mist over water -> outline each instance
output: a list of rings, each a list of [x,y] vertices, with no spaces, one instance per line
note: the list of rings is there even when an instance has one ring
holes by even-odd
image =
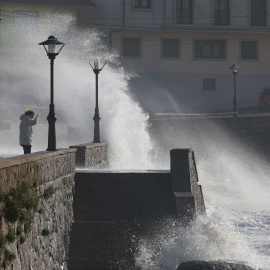
[[[1,31],[5,33],[4,45],[13,48],[13,58],[5,57],[5,64],[0,64],[1,94],[1,120],[10,124],[10,129],[0,131],[1,148],[0,156],[9,156],[22,154],[22,149],[19,145],[19,117],[26,108],[33,108],[39,115],[39,124],[33,128],[33,152],[47,149],[48,129],[47,116],[49,111],[50,91],[50,62],[42,46],[37,45],[52,34],[67,45],[55,59],[55,95],[54,100],[57,118],[56,127],[57,147],[62,148],[74,144],[91,142],[93,138],[93,118],[95,106],[95,76],[89,63],[97,56],[108,63],[99,74],[99,104],[101,120],[100,125],[101,139],[108,142],[108,152],[111,169],[169,169],[169,150],[173,148],[194,148],[200,182],[202,186],[207,210],[207,217],[200,217],[187,229],[174,220],[167,220],[160,224],[155,237],[150,239],[141,239],[136,258],[138,265],[144,270],[158,269],[173,270],[183,261],[203,259],[207,260],[224,259],[246,261],[264,269],[270,269],[270,236],[269,176],[268,162],[244,145],[221,127],[216,126],[211,136],[193,127],[192,134],[184,130],[166,130],[166,136],[160,139],[161,147],[157,147],[148,132],[148,117],[137,102],[133,100],[129,88],[130,73],[124,75],[119,72],[118,54],[110,52],[102,41],[103,35],[94,30],[76,29],[73,18],[66,15],[55,16],[55,26],[50,24],[47,17],[41,18],[44,22],[38,31],[32,31],[35,27],[29,17],[23,26],[30,31],[16,33],[6,21],[1,22]],[[173,107],[179,106],[172,103]]]
[[[241,136],[237,137],[225,128],[209,121],[194,124],[192,119],[185,127],[183,125],[170,127],[165,122],[163,130],[155,137],[163,143],[163,162],[168,168],[169,160],[168,151],[173,148],[190,148],[194,149],[200,183],[202,187],[207,213],[207,217],[198,217],[189,227],[185,227],[175,220],[167,220],[161,223],[156,230],[156,237],[141,239],[137,255],[137,264],[143,269],[158,269],[175,270],[181,262],[192,260],[234,260],[247,262],[260,269],[270,269],[270,227],[269,160],[252,149],[250,145],[245,144]]]

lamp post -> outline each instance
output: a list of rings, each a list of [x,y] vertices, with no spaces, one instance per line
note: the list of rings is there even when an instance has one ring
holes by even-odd
[[[96,143],[100,143],[100,134],[99,123],[100,119],[101,119],[99,114],[98,99],[98,77],[99,73],[103,68],[106,64],[106,61],[105,63],[102,67],[101,69],[100,66],[100,59],[98,56],[94,61],[93,67],[91,64],[90,62],[90,64],[96,76],[96,102],[95,113],[93,118],[94,122],[94,138],[93,142]]]
[[[241,68],[241,67],[234,64],[229,68],[232,72],[234,77],[234,92],[233,107],[233,117],[237,117],[238,113],[237,110],[237,104],[236,89],[236,75],[239,71]]]
[[[50,99],[49,114],[47,118],[49,124],[48,141],[48,146],[47,151],[56,151],[56,140],[55,127],[55,123],[57,119],[55,115],[54,106],[54,60],[56,57],[60,52],[64,46],[65,44],[59,41],[53,36],[49,36],[49,38],[45,41],[38,44],[39,45],[43,45],[48,57],[51,61],[50,62],[51,69],[50,70]],[[56,48],[61,48],[57,51]]]

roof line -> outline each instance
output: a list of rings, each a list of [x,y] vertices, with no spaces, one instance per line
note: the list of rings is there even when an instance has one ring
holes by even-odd
[[[0,0],[0,4],[20,5],[39,6],[50,6],[69,7],[79,8],[92,7],[96,7],[96,4],[89,0],[79,1],[73,1],[69,0],[69,1],[56,0],[52,1],[44,0],[37,0],[33,1],[29,0],[20,1],[16,0]],[[77,3],[80,2],[82,3]]]

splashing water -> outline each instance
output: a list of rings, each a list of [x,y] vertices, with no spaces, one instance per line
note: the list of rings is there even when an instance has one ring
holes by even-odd
[[[56,131],[57,147],[68,147],[72,144],[92,142],[93,138],[93,119],[95,104],[95,76],[89,64],[96,56],[100,56],[103,62],[109,62],[99,74],[99,104],[101,120],[100,125],[101,140],[108,142],[108,154],[111,167],[116,169],[147,168],[151,162],[149,154],[153,146],[147,130],[147,122],[148,118],[143,112],[140,106],[131,97],[128,86],[129,74],[124,75],[119,73],[118,55],[110,53],[102,41],[103,35],[94,30],[82,30],[75,26],[73,18],[67,15],[58,15],[57,28],[50,24],[46,17],[41,19],[45,21],[34,35],[26,30],[35,28],[34,23],[28,18],[24,26],[24,34],[15,33],[8,23],[0,24],[5,37],[2,47],[13,48],[13,59],[5,59],[5,65],[0,66],[1,82],[1,89],[5,96],[1,101],[2,110],[1,115],[11,126],[11,130],[0,131],[0,139],[6,147],[1,149],[2,155],[14,155],[22,152],[18,142],[18,133],[19,117],[27,107],[33,108],[39,115],[40,123],[34,127],[33,146],[33,151],[46,150],[48,126],[46,118],[49,110],[50,63],[42,46],[38,46],[38,43],[46,39],[49,35],[53,35],[66,44],[64,48],[54,61],[55,79],[55,96],[54,101],[58,120],[56,124]],[[15,50],[19,40],[20,50]]]
[[[46,39],[49,35],[53,35],[66,44],[60,55],[55,59],[55,103],[58,119],[56,123],[57,135],[57,147],[67,147],[72,144],[92,142],[93,136],[93,118],[95,103],[95,76],[88,62],[98,56],[109,62],[99,75],[99,104],[101,119],[100,123],[102,140],[108,142],[108,152],[111,168],[120,169],[144,169],[157,168],[152,158],[154,145],[148,132],[147,116],[143,112],[140,106],[131,97],[128,84],[131,75],[127,74],[124,76],[118,72],[119,63],[117,54],[110,53],[102,41],[103,35],[94,30],[79,29],[75,26],[72,16],[55,15],[57,28],[48,23],[48,18],[44,17],[42,26],[35,32],[24,31],[23,34],[14,32],[6,21],[1,22],[1,30],[6,38],[1,39],[2,48],[13,49],[13,59],[6,57],[0,66],[1,92],[1,120],[10,124],[10,129],[0,131],[2,146],[0,156],[8,156],[21,154],[22,150],[18,142],[18,133],[19,117],[27,107],[31,107],[39,114],[40,123],[34,127],[33,151],[46,150],[48,126],[46,118],[48,114],[49,100],[49,61],[42,47],[36,44]],[[236,148],[227,143],[222,144],[202,136],[199,131],[196,138],[184,133],[179,138],[176,133],[168,134],[171,147],[158,155],[167,155],[170,148],[185,147],[194,147],[198,163],[198,169],[207,208],[207,218],[200,217],[187,229],[176,221],[168,220],[160,225],[155,237],[151,239],[141,239],[136,256],[137,263],[141,269],[149,270],[156,269],[175,270],[180,262],[199,259],[211,260],[216,259],[231,259],[247,261],[263,269],[270,269],[269,239],[270,217],[268,202],[270,198],[267,192],[269,188],[268,177],[262,177],[263,166],[255,167],[248,162],[246,152],[236,153],[227,149]],[[28,19],[24,25],[25,29],[33,30],[35,25]],[[168,167],[167,159],[163,164],[164,168]],[[222,149],[215,156],[216,149]],[[20,49],[15,45],[20,44]]]
[[[228,260],[245,261],[261,269],[270,270],[270,208],[269,203],[270,197],[269,190],[270,186],[268,174],[269,170],[267,159],[252,151],[239,139],[235,137],[223,128],[211,123],[203,123],[203,128],[197,123],[194,128],[191,121],[186,130],[183,126],[170,128],[164,128],[159,137],[163,144],[164,151],[168,152],[172,148],[184,148],[189,147],[195,150],[199,180],[202,186],[207,213],[207,217],[199,217],[188,227],[183,227],[180,222],[173,220],[165,220],[156,230],[155,237],[141,239],[136,257],[138,266],[142,269],[176,270],[181,262],[192,260]],[[164,161],[165,165],[169,163],[168,157]]]
[[[269,269],[270,257],[257,253],[249,246],[247,241],[240,232],[236,231],[234,226],[231,221],[221,218],[215,210],[212,214],[208,212],[207,218],[200,217],[190,226],[186,228],[176,221],[167,221],[160,225],[156,232],[156,238],[148,239],[141,239],[137,256],[137,264],[141,269],[154,270],[175,270],[179,266],[181,262],[196,260],[233,260],[244,261],[262,269]]]

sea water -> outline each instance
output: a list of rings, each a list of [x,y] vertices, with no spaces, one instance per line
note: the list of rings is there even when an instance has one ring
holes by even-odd
[[[141,239],[137,257],[137,262],[141,269],[163,269],[174,270],[182,262],[192,260],[228,260],[245,261],[260,269],[270,269],[270,201],[269,161],[267,157],[260,154],[246,144],[240,136],[236,136],[221,126],[204,121],[204,125],[199,126],[197,121],[196,128],[199,132],[194,132],[191,121],[188,129],[174,127],[163,134],[161,143],[165,151],[163,157],[172,148],[194,148],[199,179],[203,192],[207,215],[198,217],[189,227],[184,227],[175,220],[166,220],[157,227],[156,238],[148,239]],[[162,162],[169,167],[169,154]]]
[[[1,120],[11,125],[9,129],[0,131],[1,149],[0,156],[4,157],[22,154],[22,149],[19,145],[18,138],[19,115],[27,108],[33,108],[39,115],[39,124],[34,127],[33,152],[47,149],[48,124],[47,119],[50,96],[49,60],[42,46],[37,45],[52,34],[67,45],[55,59],[55,105],[58,118],[56,125],[57,147],[66,147],[73,144],[93,141],[93,120],[95,101],[95,76],[89,63],[98,55],[103,63],[108,62],[99,75],[99,104],[101,120],[100,125],[101,139],[108,142],[108,152],[111,169],[169,169],[168,149],[160,150],[152,139],[148,129],[148,117],[134,98],[129,89],[129,79],[134,75],[119,72],[120,62],[117,52],[110,53],[102,41],[103,35],[94,29],[82,30],[77,27],[72,17],[59,14],[57,24],[51,25],[45,15],[41,18],[45,24],[34,32],[35,26],[29,19],[24,23],[25,31],[18,33],[5,21],[1,22],[3,48],[13,49],[12,58],[5,56],[4,65],[2,60],[0,67],[1,85]],[[267,162],[254,152],[250,153],[246,146],[233,142],[229,139],[222,145],[210,138],[201,138],[189,136],[178,138],[178,134],[169,134],[172,147],[194,148],[199,176],[203,191],[207,213],[207,217],[199,217],[188,227],[184,227],[175,220],[164,220],[157,229],[156,237],[149,239],[140,239],[138,249],[135,255],[137,264],[142,269],[149,270],[154,269],[175,270],[180,263],[189,260],[208,260],[223,259],[245,261],[263,269],[270,269],[270,250],[269,168]],[[164,160],[156,160],[161,156],[165,156]],[[160,140],[158,144],[164,144]]]

